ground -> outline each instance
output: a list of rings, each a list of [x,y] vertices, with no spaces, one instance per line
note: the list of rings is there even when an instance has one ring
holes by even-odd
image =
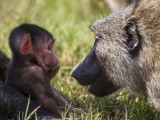
[[[68,119],[64,117],[64,119],[75,120],[139,120],[160,120],[160,116],[151,103],[147,98],[129,93],[124,91],[125,90],[120,90],[114,94],[103,98],[97,98],[93,96],[87,92],[87,87],[80,86],[77,81],[70,77],[71,73],[75,67],[89,51],[94,42],[94,35],[89,28],[89,27],[93,21],[108,14],[108,12],[101,0],[22,0],[24,1],[16,0],[0,0],[0,49],[6,53],[11,58],[11,52],[8,45],[8,36],[11,29],[20,24],[25,22],[32,23],[36,24],[46,29],[53,34],[56,39],[56,42],[54,46],[54,50],[57,55],[59,59],[61,64],[61,68],[58,74],[52,81],[55,87],[66,95],[71,102],[73,106],[77,108],[78,113],[70,115]]]

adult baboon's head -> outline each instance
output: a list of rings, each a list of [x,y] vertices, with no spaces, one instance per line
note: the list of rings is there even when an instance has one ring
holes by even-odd
[[[72,75],[80,84],[85,85],[90,85],[89,90],[92,93],[97,96],[102,97],[106,95],[110,94],[123,87],[129,90],[141,92],[146,92],[148,82],[153,72],[151,69],[156,69],[155,63],[153,59],[159,59],[157,55],[159,54],[160,46],[160,33],[160,6],[160,1],[148,0],[133,0],[130,4],[125,7],[120,8],[111,13],[110,15],[104,18],[96,20],[92,25],[91,28],[95,35],[95,42],[92,49],[86,57],[78,67],[73,71]]]

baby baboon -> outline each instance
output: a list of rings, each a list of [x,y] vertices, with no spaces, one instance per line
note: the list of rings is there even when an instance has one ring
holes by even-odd
[[[14,87],[20,91],[21,92],[27,95],[31,95],[31,97],[43,107],[45,108],[54,115],[59,118],[61,117],[61,113],[68,104],[68,102],[64,96],[50,85],[50,81],[52,77],[56,74],[59,68],[59,62],[53,50],[53,45],[55,41],[55,40],[49,32],[42,28],[36,25],[32,24],[23,24],[19,26],[15,28],[14,28],[10,34],[9,41],[10,46],[13,54],[13,58],[9,67],[8,74],[6,82],[9,85]]]
[[[75,70],[72,74],[73,77],[78,80],[81,84],[86,85],[90,85],[90,92],[97,96],[103,96],[107,95],[101,87],[104,88],[104,86],[100,81],[107,86],[108,82],[110,87],[106,87],[105,91],[112,91],[108,93],[110,94],[120,88],[125,88],[132,91],[145,94],[149,96],[157,109],[160,110],[160,0],[134,0],[127,6],[122,8],[115,11],[108,16],[99,20],[95,21],[91,27],[91,29],[95,34],[96,38],[95,43],[91,51],[88,55],[83,61]],[[102,95],[101,90],[105,93]],[[101,95],[96,95],[100,93]]]

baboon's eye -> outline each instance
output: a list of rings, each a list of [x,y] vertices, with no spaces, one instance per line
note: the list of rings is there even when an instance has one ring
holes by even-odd
[[[52,48],[51,45],[49,45],[48,48],[49,52]]]
[[[103,36],[97,35],[95,37],[94,47],[102,37]]]
[[[97,43],[101,38],[102,40],[102,35],[96,35],[95,37]]]
[[[133,55],[135,55],[140,50],[141,42],[141,38],[139,33],[137,29],[136,23],[132,21],[129,21],[126,27],[125,28],[125,29],[126,32],[124,36],[126,40],[127,49],[128,49],[130,54]]]

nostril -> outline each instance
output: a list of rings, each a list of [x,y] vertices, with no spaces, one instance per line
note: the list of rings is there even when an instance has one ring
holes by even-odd
[[[45,66],[50,67],[51,67],[49,64],[45,64]]]

